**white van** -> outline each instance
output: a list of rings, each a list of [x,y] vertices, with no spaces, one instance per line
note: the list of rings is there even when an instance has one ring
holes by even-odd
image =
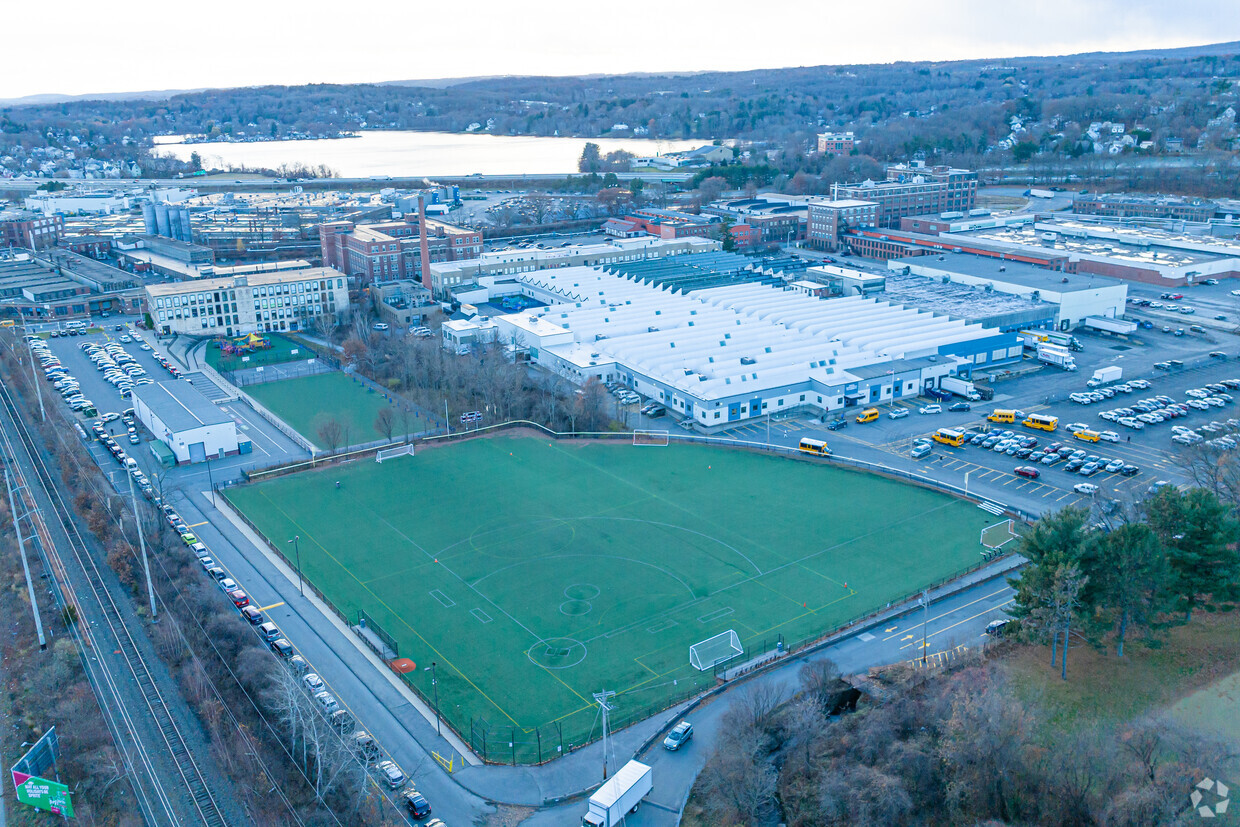
[[[377,331],[384,332],[388,330],[390,326],[386,323],[375,323],[372,328]]]

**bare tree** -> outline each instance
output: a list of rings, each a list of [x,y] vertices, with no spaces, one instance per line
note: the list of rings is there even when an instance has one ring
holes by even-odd
[[[317,423],[316,431],[317,435],[329,452],[335,452],[342,444],[344,437],[344,427],[338,419],[328,416]]]
[[[390,443],[396,422],[396,413],[391,406],[385,406],[379,410],[374,421],[373,425],[376,431],[380,434]]]

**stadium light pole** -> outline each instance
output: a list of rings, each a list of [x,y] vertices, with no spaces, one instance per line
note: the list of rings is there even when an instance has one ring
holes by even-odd
[[[300,564],[299,549],[299,535],[293,536],[295,537],[285,542],[294,544],[296,564],[299,581],[299,593],[304,597],[303,577]]]
[[[441,718],[439,709],[438,696],[437,681],[436,662],[432,662],[431,666],[432,676],[432,684],[434,692],[434,699],[436,715],[436,721],[437,735],[441,735]]]

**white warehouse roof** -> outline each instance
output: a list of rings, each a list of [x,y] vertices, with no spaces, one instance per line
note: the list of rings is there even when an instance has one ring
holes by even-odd
[[[579,367],[616,363],[647,375],[698,399],[716,399],[761,391],[813,379],[832,387],[858,381],[848,368],[932,355],[942,346],[994,337],[997,331],[950,318],[861,297],[821,299],[793,290],[751,282],[678,293],[585,266],[521,274],[521,284],[550,306],[499,318],[503,340],[513,335]]]

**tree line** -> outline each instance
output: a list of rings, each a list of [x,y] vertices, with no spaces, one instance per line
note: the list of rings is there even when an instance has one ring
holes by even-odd
[[[995,664],[978,655],[940,674],[899,666],[868,677],[864,684],[882,687],[849,709],[850,690],[829,661],[812,661],[803,668],[800,682],[789,692],[759,681],[734,699],[723,719],[719,739],[693,789],[683,823],[690,827],[728,827],[779,823],[791,827],[916,827],[947,824],[992,827],[1035,824],[1044,827],[1168,827],[1196,822],[1196,813],[1185,813],[1190,791],[1202,778],[1213,777],[1229,756],[1227,747],[1161,718],[1146,718],[1129,722],[1077,722],[1068,727],[1055,724],[1043,703],[1023,697]]]
[[[1125,644],[1134,637],[1154,646],[1171,626],[1190,622],[1195,611],[1233,612],[1240,597],[1240,525],[1234,505],[1207,488],[1192,486],[1184,490],[1165,484],[1136,504],[1109,503],[1096,517],[1082,507],[1070,507],[1042,517],[1021,537],[1016,550],[1030,562],[1011,583],[1018,593],[1011,614],[1018,619],[1024,637],[1050,645],[1052,665],[1059,664],[1062,677],[1067,680],[1067,654],[1071,644],[1080,643],[1104,650],[1113,646],[1117,657],[1124,657]]]

